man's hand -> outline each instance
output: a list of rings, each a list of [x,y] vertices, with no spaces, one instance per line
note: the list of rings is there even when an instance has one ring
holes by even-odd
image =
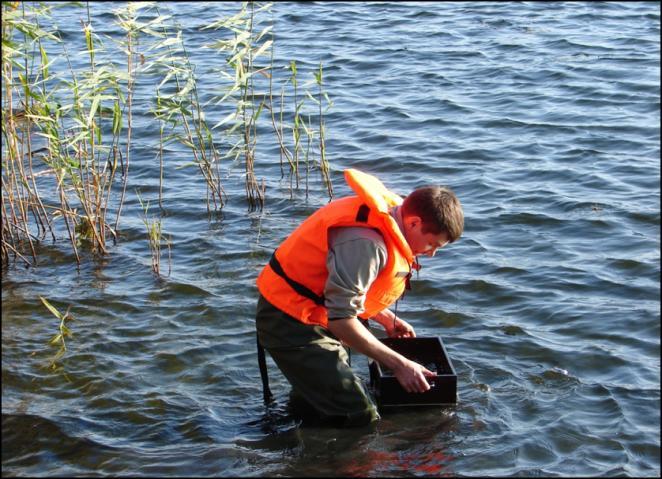
[[[371,317],[385,328],[387,335],[391,338],[412,338],[417,336],[414,329],[410,324],[396,316],[392,311],[386,309]]]
[[[329,320],[329,330],[339,339],[350,347],[376,360],[391,370],[398,381],[405,391],[412,393],[422,393],[430,389],[430,386],[425,378],[427,376],[436,376],[436,374],[417,363],[408,359],[401,354],[394,351],[375,338],[356,318]],[[400,336],[404,337],[415,337],[414,328],[404,321],[398,318],[390,311],[385,310],[371,319],[375,319],[386,328],[390,327],[394,334],[409,334],[412,336]],[[393,327],[393,318],[395,318],[395,327]]]
[[[337,338],[350,347],[374,359],[392,371],[400,384],[408,392],[425,392],[429,390],[430,386],[425,378],[427,376],[437,376],[434,372],[430,371],[419,364],[409,359],[386,346],[371,334],[356,318],[351,318],[332,320],[328,322],[328,328]],[[413,328],[400,319],[401,327],[413,335]],[[389,320],[393,321],[394,314],[392,312]],[[399,324],[396,317],[396,325]],[[411,330],[407,329],[407,325]]]
[[[415,331],[411,325],[405,321],[395,316],[395,321],[388,323],[384,325],[386,329],[387,335],[391,338],[411,338],[416,337]]]
[[[405,362],[393,370],[394,375],[403,388],[409,393],[416,392],[420,393],[428,391],[431,387],[424,376],[436,376],[436,374],[417,363],[411,360],[405,359]]]

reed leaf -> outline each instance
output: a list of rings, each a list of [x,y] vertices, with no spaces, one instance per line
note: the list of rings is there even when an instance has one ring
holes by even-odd
[[[39,298],[49,311],[55,316],[59,319],[63,319],[63,315],[45,298],[41,296],[39,296]]]

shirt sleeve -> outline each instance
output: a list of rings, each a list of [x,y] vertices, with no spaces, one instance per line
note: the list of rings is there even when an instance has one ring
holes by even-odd
[[[340,227],[329,230],[329,251],[327,257],[327,268],[329,274],[324,288],[325,303],[329,320],[342,319],[356,316],[364,311],[365,295],[371,284],[386,264],[387,258],[387,250],[383,239],[380,233],[374,229],[363,227]]]

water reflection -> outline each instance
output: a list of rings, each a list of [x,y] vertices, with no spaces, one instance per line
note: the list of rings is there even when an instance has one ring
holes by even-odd
[[[382,421],[358,428],[339,428],[317,424],[312,419],[292,410],[290,402],[270,409],[258,420],[247,423],[245,432],[235,441],[238,446],[270,452],[281,452],[285,466],[272,472],[277,475],[292,476],[318,476],[322,475],[363,477],[395,474],[405,476],[451,476],[455,474],[451,464],[456,457],[443,446],[459,431],[459,419],[453,410],[434,408],[402,408],[383,411]]]

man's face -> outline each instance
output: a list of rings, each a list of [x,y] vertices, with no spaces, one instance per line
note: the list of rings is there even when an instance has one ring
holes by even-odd
[[[449,241],[448,235],[445,231],[439,234],[430,233],[423,233],[423,223],[419,216],[411,216],[404,218],[405,237],[412,251],[415,256],[421,255],[434,256],[436,250],[445,246]]]

